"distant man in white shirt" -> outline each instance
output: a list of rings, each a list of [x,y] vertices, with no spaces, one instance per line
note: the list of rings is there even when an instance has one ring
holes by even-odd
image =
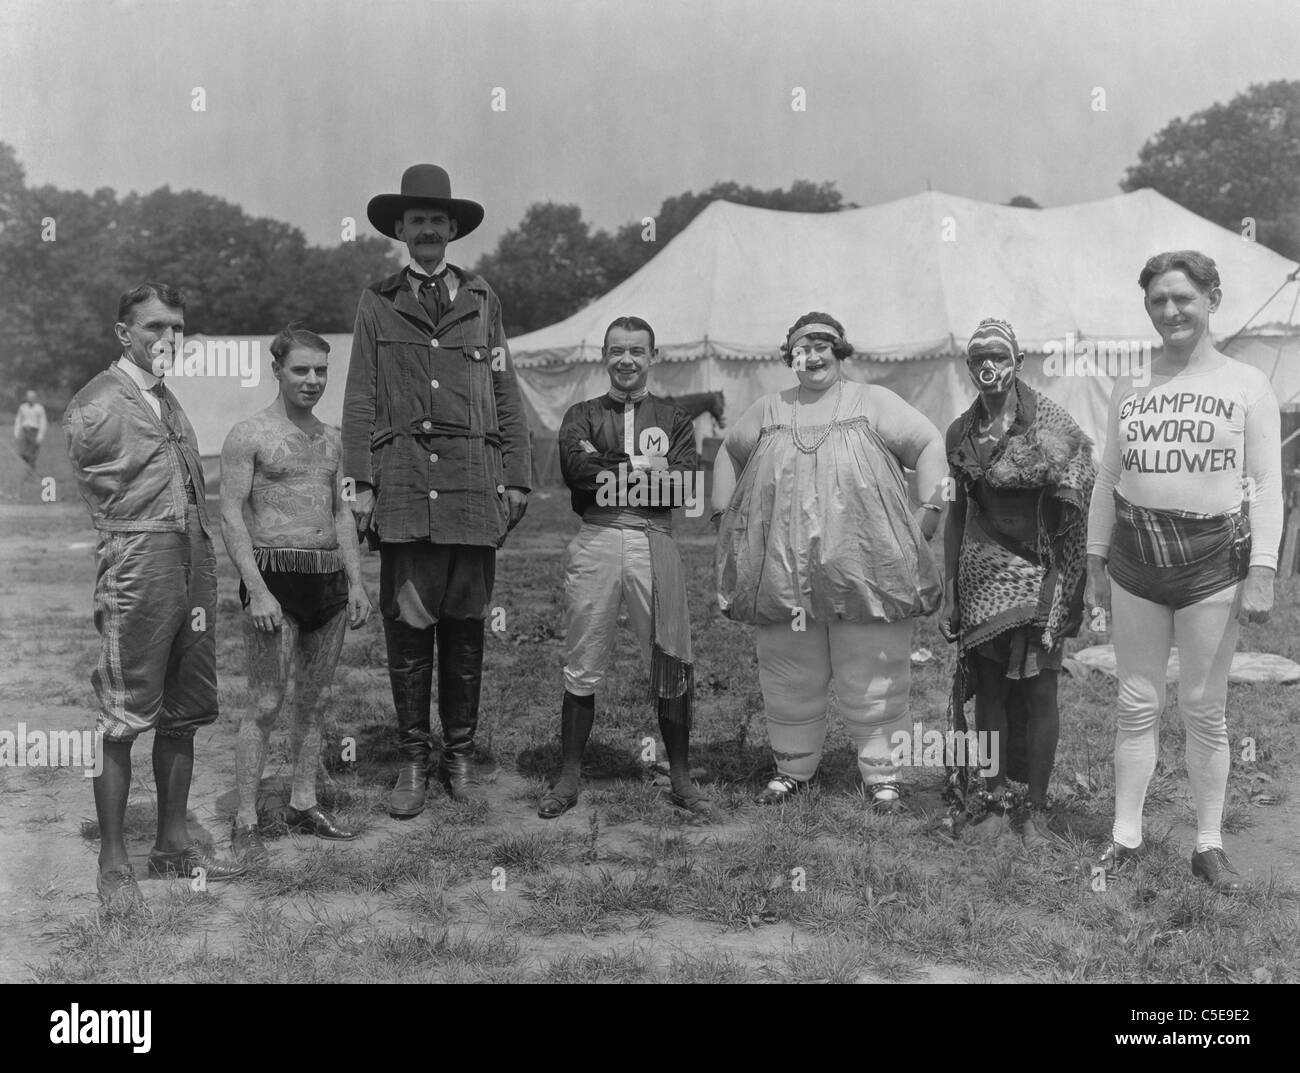
[[[44,407],[39,403],[37,391],[27,390],[24,402],[19,405],[14,424],[14,435],[19,455],[28,467],[35,470],[39,450],[47,431],[47,419]]]

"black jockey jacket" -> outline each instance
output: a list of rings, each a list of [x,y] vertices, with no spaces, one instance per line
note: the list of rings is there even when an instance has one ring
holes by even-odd
[[[598,491],[611,488],[611,481],[625,480],[635,455],[664,457],[669,471],[694,477],[699,471],[694,425],[685,412],[674,404],[649,393],[634,404],[634,420],[629,443],[624,404],[604,395],[575,404],[566,411],[559,433],[559,455],[563,477],[570,490],[573,510],[581,515],[598,503]],[[685,505],[681,493],[685,482],[664,483],[665,490],[675,488],[678,493],[654,506],[638,507],[650,518],[671,519],[671,508]],[[594,454],[581,445],[584,439],[595,449]]]

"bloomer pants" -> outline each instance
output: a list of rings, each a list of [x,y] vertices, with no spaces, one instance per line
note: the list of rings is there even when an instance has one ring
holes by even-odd
[[[910,621],[865,624],[839,621],[826,624],[807,619],[803,631],[784,623],[757,626],[756,637],[760,684],[764,699],[768,732],[778,772],[801,782],[809,781],[819,766],[828,727],[829,700],[832,695],[857,750],[859,769],[866,786],[896,779],[900,769],[893,763],[891,737],[897,730],[909,730],[907,708],[910,680],[910,650],[914,624]]]
[[[164,736],[192,737],[198,728],[213,723],[218,715],[215,632],[217,609],[216,565],[212,541],[203,531],[194,504],[187,505],[186,532],[102,532],[98,549],[99,569],[94,596],[95,622],[101,638],[100,657],[91,679],[100,704],[97,727],[109,741],[130,741],[149,728]]]
[[[566,634],[567,653],[564,671],[566,690],[577,696],[591,696],[604,678],[612,656],[620,607],[626,606],[629,620],[641,643],[644,658],[649,661],[651,641],[652,573],[649,539],[642,529],[622,529],[585,523],[567,547],[565,578]],[[684,657],[688,663],[692,654],[687,650]]]

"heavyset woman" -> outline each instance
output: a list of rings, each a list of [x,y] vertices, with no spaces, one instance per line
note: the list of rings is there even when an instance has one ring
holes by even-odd
[[[1186,736],[1185,757],[1197,821],[1192,873],[1225,894],[1240,890],[1241,882],[1223,850],[1220,828],[1229,770],[1229,743],[1225,715],[1228,673],[1241,622],[1268,620],[1282,519],[1279,409],[1266,375],[1217,351],[1208,324],[1223,297],[1215,261],[1194,250],[1152,256],[1139,276],[1147,311],[1164,347],[1145,387],[1121,378],[1111,400],[1106,447],[1090,505],[1087,563],[1096,606],[1110,613],[1119,676],[1113,840],[1100,862],[1113,875],[1141,856],[1143,801],[1156,764],[1159,715],[1164,707],[1167,662],[1173,643],[1180,649],[1178,702]]]
[[[1066,638],[1076,634],[1081,623],[1084,596],[1086,518],[1095,472],[1089,439],[1067,412],[1018,378],[1024,359],[1011,326],[1002,320],[983,320],[967,345],[967,369],[978,394],[971,407],[951,424],[946,437],[947,458],[956,493],[945,527],[945,611],[941,628],[959,643],[953,695],[954,722],[965,731],[965,703],[974,696],[976,726],[995,762],[984,776],[986,809],[972,828],[977,837],[997,839],[1010,833],[1006,779],[1028,783],[1029,809],[1021,829],[1026,847],[1039,849],[1050,841],[1046,822],[1047,792],[1059,734],[1057,683]]]
[[[906,729],[913,619],[935,611],[941,598],[940,575],[926,543],[938,526],[946,467],[942,440],[932,422],[888,389],[845,379],[841,363],[854,352],[839,321],[816,311],[800,318],[788,332],[781,353],[795,375],[795,385],[757,400],[733,426],[717,458],[712,501],[719,530],[716,565],[719,605],[729,618],[755,626],[759,675],[777,774],[756,799],[765,804],[780,802],[807,786],[820,764],[832,696],[855,744],[861,777],[875,808],[897,808],[901,789],[889,739],[895,730]],[[924,504],[919,522],[911,516],[904,467],[915,469]]]

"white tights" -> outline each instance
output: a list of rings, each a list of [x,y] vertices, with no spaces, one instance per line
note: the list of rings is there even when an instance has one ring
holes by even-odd
[[[1143,801],[1156,764],[1159,718],[1165,704],[1167,664],[1172,644],[1178,646],[1180,667],[1178,701],[1186,736],[1185,757],[1197,818],[1197,851],[1223,846],[1220,829],[1230,761],[1225,712],[1228,673],[1239,634],[1240,583],[1177,611],[1134,595],[1112,583],[1113,636],[1119,680],[1117,728],[1115,750],[1115,801],[1114,841],[1134,849],[1142,842]]]

